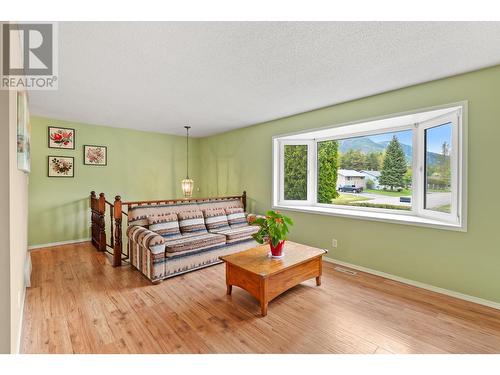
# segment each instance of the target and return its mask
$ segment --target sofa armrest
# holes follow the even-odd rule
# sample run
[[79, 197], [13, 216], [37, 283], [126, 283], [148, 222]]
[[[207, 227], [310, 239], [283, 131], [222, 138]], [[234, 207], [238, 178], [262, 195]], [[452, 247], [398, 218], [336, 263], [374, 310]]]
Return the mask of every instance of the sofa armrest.
[[157, 233], [143, 227], [139, 226], [132, 226], [127, 229], [127, 235], [130, 241], [131, 241], [151, 251], [152, 254], [164, 253], [166, 240], [162, 236]]

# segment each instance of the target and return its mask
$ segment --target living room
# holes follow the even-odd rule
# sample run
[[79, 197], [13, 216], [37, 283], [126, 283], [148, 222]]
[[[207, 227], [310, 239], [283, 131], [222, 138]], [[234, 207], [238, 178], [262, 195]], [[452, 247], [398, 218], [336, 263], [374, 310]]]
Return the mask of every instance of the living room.
[[[3, 122], [10, 135], [3, 140], [5, 176], [1, 185], [7, 199], [2, 211], [4, 251], [2, 258], [2, 353], [51, 354], [499, 354], [500, 350], [500, 290], [497, 206], [491, 192], [499, 179], [490, 166], [496, 159], [500, 92], [500, 22], [463, 21], [456, 22], [286, 21], [85, 22], [81, 21], [2, 22], [3, 60], [1, 100]], [[34, 58], [36, 67], [22, 65]]]

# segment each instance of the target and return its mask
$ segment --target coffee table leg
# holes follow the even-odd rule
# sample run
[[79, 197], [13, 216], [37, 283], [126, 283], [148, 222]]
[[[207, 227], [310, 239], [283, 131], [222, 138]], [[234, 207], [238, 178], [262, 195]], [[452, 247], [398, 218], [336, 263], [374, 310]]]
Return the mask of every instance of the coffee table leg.
[[321, 276], [317, 276], [316, 279], [316, 285], [319, 286], [321, 285]]
[[230, 284], [230, 275], [231, 269], [229, 263], [226, 262], [225, 265], [226, 273], [226, 277], [227, 295], [231, 295], [232, 289], [232, 284]]
[[261, 313], [262, 317], [267, 315], [268, 305], [268, 298], [267, 294], [268, 288], [268, 279], [266, 278], [261, 278], [260, 281], [260, 298], [259, 298], [261, 309]]
[[266, 301], [262, 301], [260, 302], [261, 306], [261, 314], [262, 316], [266, 316], [267, 314], [268, 306], [268, 302]]

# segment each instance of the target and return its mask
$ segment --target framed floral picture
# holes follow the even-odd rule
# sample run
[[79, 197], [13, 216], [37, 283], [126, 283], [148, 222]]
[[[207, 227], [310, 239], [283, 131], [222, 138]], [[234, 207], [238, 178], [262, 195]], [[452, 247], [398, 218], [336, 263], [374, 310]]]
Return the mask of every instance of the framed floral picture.
[[74, 157], [58, 156], [52, 156], [48, 155], [48, 177], [74, 177]]
[[86, 165], [107, 166], [107, 147], [105, 146], [88, 145], [84, 145], [84, 164]]
[[19, 170], [29, 173], [30, 171], [30, 162], [31, 132], [30, 117], [28, 107], [28, 98], [26, 92], [18, 92], [17, 95], [17, 166]]
[[48, 126], [48, 148], [66, 149], [70, 149], [75, 150], [75, 130], [70, 128], [66, 128], [54, 127]]

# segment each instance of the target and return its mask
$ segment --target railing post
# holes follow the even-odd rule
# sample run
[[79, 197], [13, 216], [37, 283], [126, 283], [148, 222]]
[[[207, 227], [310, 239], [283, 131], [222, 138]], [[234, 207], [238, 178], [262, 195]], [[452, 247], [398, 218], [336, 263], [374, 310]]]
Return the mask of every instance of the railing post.
[[121, 265], [122, 249], [122, 229], [121, 225], [122, 221], [122, 204], [120, 196], [116, 196], [114, 204], [114, 210], [113, 214], [115, 222], [114, 240], [113, 253], [113, 266], [116, 267]]
[[247, 205], [247, 195], [246, 191], [243, 191], [242, 198], [242, 200], [244, 211], [246, 211]]
[[100, 193], [99, 196], [98, 204], [99, 220], [98, 227], [99, 233], [98, 231], [99, 245], [98, 250], [101, 251], [105, 251], [106, 249], [106, 244], [105, 221], [105, 210], [106, 206], [105, 197], [104, 193]]
[[96, 206], [95, 208], [96, 195], [95, 191], [91, 191], [90, 194], [90, 198], [91, 218], [91, 235], [92, 245], [97, 248], [98, 248], [97, 226], [97, 224], [95, 214]]

